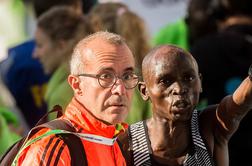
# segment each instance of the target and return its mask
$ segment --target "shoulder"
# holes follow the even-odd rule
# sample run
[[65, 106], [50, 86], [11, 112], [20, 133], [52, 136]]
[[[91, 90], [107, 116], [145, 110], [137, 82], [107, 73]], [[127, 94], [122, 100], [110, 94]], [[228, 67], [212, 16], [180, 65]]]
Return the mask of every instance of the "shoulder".
[[[67, 81], [67, 73], [69, 72], [63, 72], [62, 70], [57, 70], [56, 73], [53, 74], [48, 83], [47, 90], [45, 96], [45, 100], [46, 100], [48, 104], [48, 108], [51, 109], [54, 105], [58, 104], [62, 106], [64, 108], [66, 108], [67, 104], [71, 101], [71, 99], [73, 96], [73, 91]], [[59, 73], [58, 71], [62, 71], [62, 72]], [[64, 73], [66, 74], [61, 74]]]
[[30, 40], [14, 47], [13, 47], [8, 50], [8, 57], [2, 62], [11, 66], [10, 71], [13, 67], [16, 71], [17, 69], [21, 70], [21, 69], [23, 70], [32, 68], [34, 70], [29, 72], [31, 73], [35, 70], [36, 72], [40, 71], [44, 71], [42, 70], [42, 66], [38, 60], [32, 57], [33, 55], [33, 51], [35, 47], [35, 42], [34, 40]]
[[[33, 40], [31, 40], [15, 47], [9, 49], [8, 52], [8, 57], [1, 62], [0, 67], [2, 71], [1, 72], [6, 79], [11, 82], [13, 81], [15, 82], [18, 80], [12, 78], [22, 78], [20, 76], [20, 75], [27, 76], [27, 73], [30, 77], [28, 78], [34, 78], [31, 80], [29, 80], [29, 82], [34, 81], [42, 82], [47, 81], [49, 77], [44, 74], [42, 66], [37, 59], [32, 58], [32, 54], [34, 47], [35, 44]], [[27, 85], [27, 78], [25, 82], [21, 80], [21, 81], [19, 79], [19, 84], [22, 81], [22, 83]]]
[[118, 137], [118, 143], [120, 146], [121, 150], [126, 151], [124, 152], [130, 151], [129, 140], [130, 139], [128, 134], [129, 134], [128, 128], [124, 133], [121, 133]]
[[211, 105], [200, 111], [199, 112], [199, 121], [200, 129], [205, 132], [210, 132], [211, 130], [214, 126], [213, 127], [214, 121], [216, 121], [217, 120], [216, 115], [216, 111], [218, 106], [217, 104], [215, 105]]
[[15, 54], [16, 55], [25, 55], [25, 53], [30, 52], [30, 54], [33, 50], [35, 46], [35, 42], [34, 40], [31, 40], [27, 41], [11, 48], [8, 50], [8, 54], [12, 56]]
[[221, 119], [219, 118], [218, 113], [218, 112], [224, 108], [221, 107], [223, 107], [222, 103], [220, 104], [212, 105], [208, 107], [202, 111], [199, 117], [199, 125], [200, 131], [208, 146], [211, 152], [217, 151], [215, 150], [219, 148], [215, 148], [218, 147], [223, 147], [218, 149], [225, 149], [227, 145], [227, 143], [231, 135], [229, 130], [226, 130], [225, 126], [225, 122]]
[[[39, 139], [33, 143], [21, 152], [18, 162], [23, 165], [36, 165], [50, 163], [53, 165], [57, 165], [61, 162], [60, 158], [64, 158], [64, 162], [69, 164], [70, 166], [70, 158], [69, 152], [67, 147], [63, 140], [59, 137], [53, 134], [48, 136], [43, 137], [43, 134], [50, 130], [48, 129], [42, 129], [37, 133], [30, 139], [28, 140], [32, 140]], [[41, 139], [38, 138], [42, 137]], [[68, 159], [69, 159], [69, 160], [65, 160]]]
[[118, 143], [120, 147], [121, 150], [126, 162], [127, 162], [127, 165], [132, 165], [133, 160], [132, 159], [132, 153], [129, 142], [130, 140], [128, 128], [126, 131], [118, 136]]
[[212, 153], [214, 148], [215, 133], [216, 123], [217, 123], [216, 112], [218, 105], [213, 105], [206, 107], [204, 110], [200, 111], [199, 116], [199, 129], [202, 136], [205, 141], [206, 145]]

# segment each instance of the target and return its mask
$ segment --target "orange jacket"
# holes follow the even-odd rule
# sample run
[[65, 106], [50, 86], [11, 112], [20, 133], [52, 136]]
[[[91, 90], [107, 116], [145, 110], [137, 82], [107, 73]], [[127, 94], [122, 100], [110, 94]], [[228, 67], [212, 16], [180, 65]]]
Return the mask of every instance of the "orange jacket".
[[[71, 157], [68, 148], [62, 140], [54, 135], [49, 136], [45, 137], [29, 146], [23, 150], [18, 160], [17, 165], [21, 165], [25, 166], [30, 165], [35, 166], [44, 165], [71, 166]], [[114, 125], [107, 125], [103, 123], [95, 118], [74, 98], [67, 107], [64, 115], [62, 118], [70, 121], [75, 128], [78, 133], [92, 134], [108, 138], [114, 138], [116, 133], [118, 133]], [[125, 166], [126, 164], [125, 160], [120, 150], [120, 148], [117, 142], [112, 145], [106, 145], [85, 140], [82, 139], [82, 143], [84, 144], [85, 151], [88, 163], [89, 166], [100, 166], [104, 165], [113, 166]], [[38, 136], [44, 133], [50, 129], [43, 129], [34, 135], [33, 138]], [[125, 124], [122, 124], [124, 128], [129, 127]]]

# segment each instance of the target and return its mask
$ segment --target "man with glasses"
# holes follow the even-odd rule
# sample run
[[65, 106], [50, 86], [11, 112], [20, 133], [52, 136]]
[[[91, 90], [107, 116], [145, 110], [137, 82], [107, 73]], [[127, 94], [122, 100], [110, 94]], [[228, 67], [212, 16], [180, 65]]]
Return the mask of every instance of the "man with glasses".
[[[70, 62], [71, 73], [67, 79], [74, 92], [74, 97], [67, 107], [63, 119], [68, 120], [75, 129], [78, 135], [86, 135], [82, 140], [86, 155], [86, 159], [89, 166], [109, 165], [110, 166], [122, 166], [126, 164], [117, 142], [115, 141], [119, 133], [123, 132], [127, 125], [122, 123], [126, 117], [128, 113], [133, 92], [133, 88], [138, 84], [138, 77], [134, 72], [135, 64], [133, 56], [130, 50], [123, 39], [118, 35], [107, 32], [98, 32], [85, 38], [77, 44], [72, 55], [71, 64]], [[60, 138], [54, 135], [49, 135], [30, 145], [19, 154], [18, 161], [18, 165], [71, 165], [71, 157], [69, 153], [69, 149]], [[33, 137], [38, 137], [49, 130], [47, 129], [42, 129]]]

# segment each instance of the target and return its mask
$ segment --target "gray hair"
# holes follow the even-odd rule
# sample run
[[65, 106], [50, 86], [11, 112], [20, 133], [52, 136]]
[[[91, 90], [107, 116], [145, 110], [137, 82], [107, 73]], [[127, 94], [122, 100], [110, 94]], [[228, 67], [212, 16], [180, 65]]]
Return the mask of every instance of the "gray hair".
[[[83, 61], [83, 57], [85, 57], [85, 55], [81, 50], [88, 48], [87, 45], [92, 41], [96, 39], [101, 39], [111, 44], [116, 45], [121, 45], [126, 44], [124, 39], [119, 35], [105, 31], [101, 31], [94, 33], [86, 37], [80, 41], [79, 42], [75, 47], [70, 61], [70, 70], [71, 74], [76, 75], [77, 75], [84, 71], [85, 62]], [[98, 44], [97, 47], [99, 47]]]

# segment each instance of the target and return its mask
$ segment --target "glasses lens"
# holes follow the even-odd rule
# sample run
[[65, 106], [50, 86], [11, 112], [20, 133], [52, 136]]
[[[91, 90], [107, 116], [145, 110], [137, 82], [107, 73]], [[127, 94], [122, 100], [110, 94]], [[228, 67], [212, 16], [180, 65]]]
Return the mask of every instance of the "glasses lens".
[[112, 73], [107, 72], [105, 73], [100, 74], [99, 78], [98, 79], [99, 82], [101, 86], [106, 88], [109, 87], [110, 87], [114, 84], [115, 80], [115, 75]]
[[128, 73], [126, 74], [122, 77], [122, 81], [123, 80], [125, 86], [127, 89], [131, 89], [135, 87], [138, 83], [138, 76], [133, 73]]

